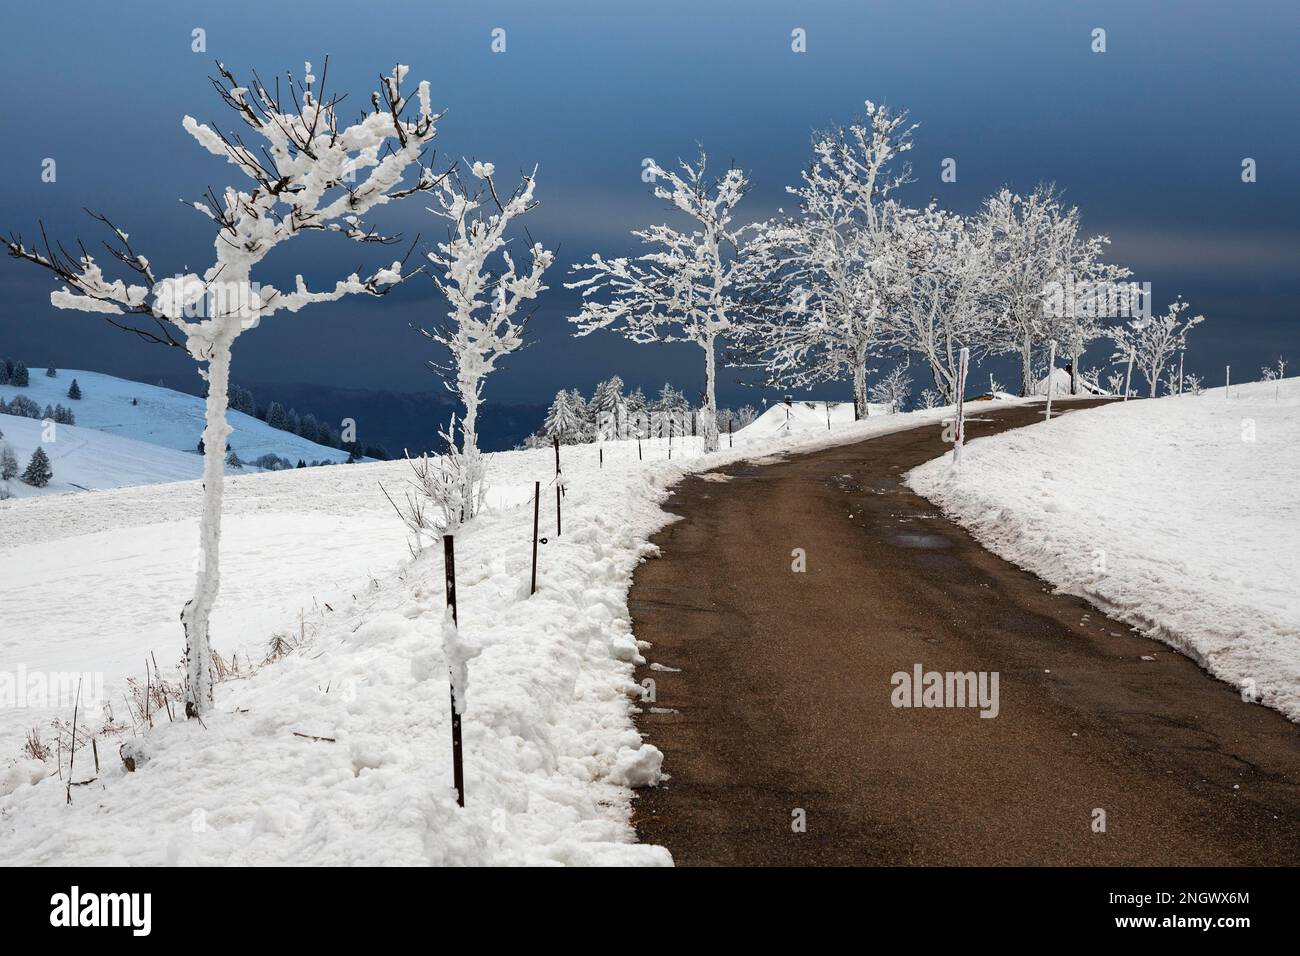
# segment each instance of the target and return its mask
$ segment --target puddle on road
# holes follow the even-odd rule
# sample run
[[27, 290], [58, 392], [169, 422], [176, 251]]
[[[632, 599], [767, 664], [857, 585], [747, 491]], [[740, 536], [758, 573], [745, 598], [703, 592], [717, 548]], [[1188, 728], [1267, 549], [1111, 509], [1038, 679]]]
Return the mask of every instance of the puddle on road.
[[948, 539], [940, 535], [930, 534], [901, 533], [892, 537], [895, 543], [904, 547], [923, 549], [941, 549], [951, 547], [953, 543]]

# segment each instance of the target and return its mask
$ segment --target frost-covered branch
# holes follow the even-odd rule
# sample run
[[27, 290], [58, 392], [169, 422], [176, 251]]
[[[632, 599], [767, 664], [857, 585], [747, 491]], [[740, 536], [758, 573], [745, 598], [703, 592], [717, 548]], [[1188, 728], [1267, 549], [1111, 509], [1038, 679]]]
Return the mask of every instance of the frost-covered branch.
[[[436, 194], [438, 208], [430, 210], [448, 221], [448, 238], [427, 255], [435, 270], [431, 275], [450, 306], [445, 324], [432, 331], [420, 328], [421, 334], [447, 348], [449, 362], [428, 364], [445, 377], [447, 387], [458, 394], [466, 410], [461, 422], [462, 444], [457, 453], [465, 458], [466, 466], [455, 471], [458, 478], [480, 484], [484, 473], [477, 463], [476, 423], [485, 377], [495, 369], [499, 360], [523, 346], [527, 317], [515, 318], [521, 306], [546, 289], [541, 277], [553, 260], [553, 253], [534, 241], [529, 248], [530, 263], [517, 263], [508, 248], [507, 233], [512, 222], [533, 209], [536, 169], [503, 201], [496, 187], [492, 163], [473, 162], [469, 172], [481, 185], [471, 191], [458, 175], [445, 177]], [[465, 519], [471, 518], [481, 499], [481, 489], [475, 484], [459, 489], [458, 500], [465, 502]], [[503, 267], [493, 270], [487, 264], [499, 251]], [[454, 426], [448, 440], [455, 451]]]

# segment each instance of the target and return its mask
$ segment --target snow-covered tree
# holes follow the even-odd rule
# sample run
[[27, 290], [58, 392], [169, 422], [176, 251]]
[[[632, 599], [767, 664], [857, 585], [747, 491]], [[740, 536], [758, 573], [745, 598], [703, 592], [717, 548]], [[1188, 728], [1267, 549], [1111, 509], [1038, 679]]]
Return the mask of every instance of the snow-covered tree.
[[890, 415], [904, 410], [911, 394], [912, 380], [906, 365], [894, 366], [891, 372], [881, 378], [871, 389], [871, 399], [877, 403], [888, 406]]
[[22, 476], [24, 482], [35, 487], [45, 487], [53, 476], [52, 468], [48, 457], [44, 450], [38, 446], [34, 451]]
[[1050, 339], [1051, 329], [1044, 310], [1044, 297], [1052, 282], [1059, 281], [1069, 239], [1077, 233], [1077, 220], [1072, 211], [1064, 209], [1054, 186], [1042, 184], [1023, 197], [1005, 189], [987, 199], [975, 223], [980, 242], [990, 251], [990, 274], [995, 280], [989, 296], [997, 333], [990, 344], [994, 352], [1019, 353], [1021, 368], [1021, 396], [1033, 393], [1035, 351]]
[[883, 291], [885, 306], [881, 322], [881, 341], [923, 358], [944, 405], [956, 402], [961, 348], [968, 347], [974, 355], [986, 353], [991, 333], [989, 310], [990, 264], [987, 246], [961, 216], [949, 214], [932, 205], [919, 213], [894, 213], [893, 238], [877, 264], [890, 278]]
[[[472, 190], [455, 174], [445, 177], [439, 185], [436, 214], [449, 221], [448, 238], [427, 255], [435, 268], [434, 279], [450, 306], [445, 326], [420, 333], [446, 347], [451, 357], [447, 363], [429, 362], [430, 367], [445, 376], [447, 387], [458, 395], [465, 410], [461, 422], [464, 452], [476, 447], [476, 426], [484, 379], [500, 359], [521, 347], [527, 318], [514, 319], [521, 305], [546, 289], [540, 279], [553, 260], [553, 253], [536, 242], [529, 249], [531, 264], [521, 272], [507, 248], [507, 231], [513, 221], [534, 208], [535, 169], [504, 201], [495, 186], [493, 163], [473, 162], [469, 173], [482, 185]], [[488, 266], [488, 260], [499, 251], [505, 267], [497, 271]]]
[[750, 244], [748, 278], [758, 286], [749, 295], [761, 303], [740, 334], [745, 363], [763, 366], [766, 384], [801, 387], [849, 376], [853, 382], [855, 418], [868, 414], [867, 360], [878, 339], [889, 272], [880, 266], [897, 235], [896, 224], [904, 212], [888, 196], [910, 180], [910, 170], [900, 158], [912, 148], [913, 125], [905, 112], [867, 101], [864, 119], [814, 136], [814, 159], [799, 184], [786, 190], [799, 200], [799, 215], [787, 221], [765, 224]]
[[[434, 186], [438, 179], [421, 162], [422, 153], [436, 133], [428, 83], [419, 84], [412, 117], [402, 86], [408, 68], [399, 64], [369, 99], [371, 108], [350, 125], [340, 122], [339, 97], [325, 94], [328, 60], [318, 82], [309, 63], [301, 78], [266, 86], [255, 72], [247, 84], [222, 63], [211, 82], [225, 105], [235, 113], [242, 132], [226, 132], [185, 116], [181, 125], [208, 152], [223, 159], [252, 182], [245, 190], [231, 186], [191, 204], [214, 227], [214, 262], [201, 275], [188, 273], [159, 278], [152, 260], [135, 251], [126, 233], [101, 215], [95, 217], [111, 230], [110, 254], [133, 274], [131, 282], [111, 279], [83, 247], [75, 254], [48, 240], [33, 248], [15, 234], [7, 241], [9, 253], [52, 271], [64, 286], [50, 296], [54, 306], [91, 312], [147, 341], [184, 348], [200, 366], [207, 384], [201, 554], [194, 593], [180, 615], [186, 636], [186, 713], [197, 717], [211, 706], [213, 680], [208, 620], [220, 585], [219, 547], [231, 350], [238, 336], [274, 315], [357, 294], [381, 295], [405, 277], [397, 261], [364, 278], [354, 273], [317, 292], [298, 276], [292, 289], [283, 291], [254, 278], [264, 259], [281, 244], [304, 233], [333, 232], [364, 244], [390, 241], [362, 221], [375, 208]], [[403, 181], [411, 166], [418, 172], [414, 181]]]
[[680, 162], [680, 172], [669, 172], [656, 165], [648, 168], [656, 181], [653, 193], [690, 218], [692, 232], [680, 231], [665, 224], [632, 233], [652, 250], [634, 259], [622, 258], [607, 260], [595, 253], [589, 262], [575, 264], [573, 272], [588, 274], [566, 287], [583, 289], [581, 314], [572, 318], [580, 336], [616, 325], [633, 342], [691, 341], [705, 352], [704, 406], [700, 419], [706, 453], [718, 450], [716, 371], [718, 340], [734, 327], [740, 291], [741, 236], [733, 224], [734, 211], [750, 185], [744, 173], [733, 166], [715, 180], [710, 179], [703, 150], [696, 163]]
[[1107, 335], [1107, 318], [1132, 314], [1137, 302], [1137, 290], [1123, 281], [1131, 274], [1130, 270], [1117, 264], [1104, 262], [1102, 258], [1111, 240], [1106, 235], [1081, 236], [1078, 208], [1060, 210], [1056, 224], [1057, 238], [1051, 246], [1055, 275], [1045, 291], [1044, 334], [1047, 339], [1058, 343], [1058, 357], [1067, 361], [1070, 371], [1070, 393], [1076, 395], [1084, 389], [1080, 369], [1082, 359], [1090, 343]]
[[268, 407], [266, 421], [270, 427], [280, 430], [285, 430], [288, 422], [286, 412], [282, 405], [276, 401], [272, 401]]
[[626, 401], [623, 395], [624, 382], [617, 374], [597, 385], [588, 409], [597, 427], [612, 435], [616, 435], [627, 419], [627, 410]]
[[1150, 397], [1156, 397], [1161, 373], [1167, 360], [1178, 352], [1185, 350], [1187, 335], [1191, 329], [1205, 320], [1203, 315], [1188, 315], [1189, 304], [1178, 297], [1168, 308], [1164, 315], [1130, 321], [1127, 325], [1111, 332], [1116, 348], [1111, 361], [1126, 362], [1131, 353], [1134, 357], [1134, 363], [1146, 378]]
[[2, 442], [0, 446], [0, 479], [7, 481], [15, 477], [18, 472], [19, 464], [13, 447], [7, 442]]
[[78, 381], [74, 378], [67, 393], [67, 398], [74, 400], [80, 400], [82, 397], [82, 393]]
[[57, 371], [52, 363], [50, 363], [47, 368], [45, 373], [47, 377], [57, 377]]
[[547, 438], [559, 437], [561, 444], [571, 444], [580, 441], [583, 430], [583, 424], [573, 404], [571, 392], [561, 389], [556, 395], [544, 421], [543, 430]]

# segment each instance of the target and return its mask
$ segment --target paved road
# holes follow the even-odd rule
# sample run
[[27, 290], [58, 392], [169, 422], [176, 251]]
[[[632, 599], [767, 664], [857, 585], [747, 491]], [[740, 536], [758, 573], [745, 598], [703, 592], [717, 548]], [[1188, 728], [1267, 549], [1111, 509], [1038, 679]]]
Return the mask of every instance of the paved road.
[[[652, 644], [637, 678], [654, 678], [657, 699], [638, 726], [664, 753], [670, 780], [638, 797], [635, 822], [641, 840], [666, 845], [679, 864], [1221, 864], [1294, 864], [1300, 861], [1300, 729], [1269, 709], [1243, 703], [1237, 693], [1163, 645], [1135, 635], [1077, 598], [1051, 594], [1041, 580], [992, 555], [899, 483], [901, 473], [944, 452], [938, 427], [929, 426], [767, 465], [724, 468], [731, 481], [684, 480], [668, 506], [683, 517], [654, 538], [663, 555], [640, 566], [630, 596], [636, 635]], [[891, 674], [924, 670], [999, 672], [999, 714], [987, 720], [972, 708], [895, 708]], [[1042, 411], [1023, 408], [985, 412], [974, 405], [970, 438], [1034, 422]], [[807, 572], [791, 572], [794, 548], [806, 550]], [[1105, 832], [1094, 832], [1097, 809], [1105, 812]], [[807, 832], [795, 832], [796, 812], [802, 810]]]

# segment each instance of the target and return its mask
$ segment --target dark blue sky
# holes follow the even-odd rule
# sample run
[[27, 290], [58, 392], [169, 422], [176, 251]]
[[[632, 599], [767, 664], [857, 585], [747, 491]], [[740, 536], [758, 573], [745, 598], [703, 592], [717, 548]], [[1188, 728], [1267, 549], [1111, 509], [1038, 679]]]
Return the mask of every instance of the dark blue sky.
[[[1188, 362], [1218, 381], [1225, 361], [1251, 371], [1285, 351], [1295, 359], [1300, 308], [1300, 70], [1300, 4], [1279, 2], [883, 2], [782, 2], [771, 0], [437, 3], [123, 2], [69, 2], [8, 6], [1, 62], [0, 227], [32, 235], [40, 216], [55, 236], [99, 239], [80, 211], [85, 204], [111, 215], [163, 274], [210, 263], [210, 224], [175, 201], [233, 181], [231, 168], [202, 152], [180, 127], [182, 114], [231, 125], [206, 79], [217, 56], [243, 74], [256, 67], [265, 76], [331, 55], [330, 83], [362, 107], [379, 74], [400, 60], [433, 84], [435, 105], [449, 108], [438, 138], [440, 156], [490, 159], [500, 175], [541, 165], [532, 235], [561, 251], [532, 329], [533, 346], [512, 358], [487, 384], [490, 401], [541, 401], [563, 385], [585, 388], [614, 371], [647, 388], [668, 378], [694, 394], [703, 376], [695, 347], [633, 346], [612, 333], [572, 339], [573, 296], [560, 286], [573, 259], [632, 251], [627, 230], [669, 217], [639, 178], [644, 156], [666, 164], [702, 142], [720, 165], [732, 160], [753, 173], [747, 214], [771, 215], [808, 158], [809, 129], [851, 119], [866, 97], [910, 109], [919, 124], [908, 198], [970, 212], [995, 188], [1054, 180], [1083, 211], [1086, 228], [1113, 236], [1113, 258], [1129, 265], [1162, 305], [1181, 292], [1209, 321], [1194, 332]], [[307, 381], [404, 390], [429, 388], [428, 346], [407, 324], [436, 322], [443, 309], [430, 282], [420, 278], [381, 301], [352, 300], [275, 317], [236, 344], [236, 381]], [[49, 279], [33, 267], [6, 259], [0, 263], [0, 354], [145, 378], [193, 376], [184, 355], [135, 341], [89, 315], [60, 312], [48, 306]], [[281, 285], [300, 270], [315, 287], [391, 252], [312, 235], [276, 251], [265, 277]], [[419, 200], [382, 211], [381, 223], [411, 235], [438, 227]], [[756, 399], [723, 372], [723, 403]], [[1258, 183], [1241, 183], [1242, 157], [1258, 161]], [[958, 182], [940, 183], [942, 158], [957, 159]], [[191, 30], [205, 28], [208, 54], [191, 53]], [[490, 52], [492, 28], [507, 30], [507, 53]], [[1090, 31], [1107, 30], [1107, 53], [1090, 52]], [[56, 184], [39, 180], [45, 156], [59, 163]], [[805, 28], [809, 51], [792, 53], [790, 31]]]

